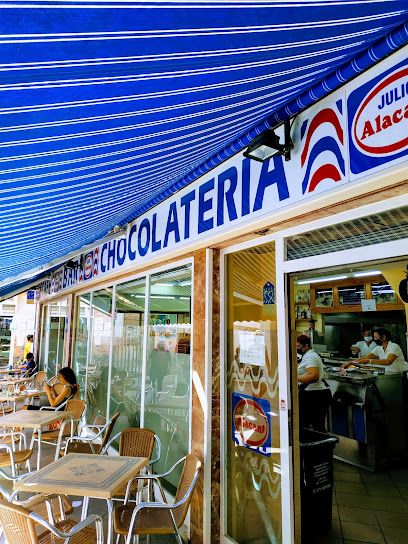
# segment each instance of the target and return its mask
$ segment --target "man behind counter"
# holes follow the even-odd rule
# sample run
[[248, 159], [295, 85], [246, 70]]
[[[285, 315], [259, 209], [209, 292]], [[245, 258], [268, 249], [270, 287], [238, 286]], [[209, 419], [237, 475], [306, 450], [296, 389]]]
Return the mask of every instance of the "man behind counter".
[[364, 363], [380, 365], [385, 365], [385, 374], [392, 374], [401, 373], [408, 370], [408, 364], [404, 359], [403, 353], [399, 345], [391, 341], [391, 335], [388, 330], [381, 328], [373, 333], [376, 346], [371, 352], [364, 356], [353, 360], [343, 365], [342, 368], [347, 368], [352, 364]]
[[363, 340], [358, 341], [353, 344], [350, 349], [353, 355], [363, 357], [372, 352], [372, 351], [377, 345], [375, 341], [373, 340], [372, 331], [369, 327], [364, 327], [362, 330]]

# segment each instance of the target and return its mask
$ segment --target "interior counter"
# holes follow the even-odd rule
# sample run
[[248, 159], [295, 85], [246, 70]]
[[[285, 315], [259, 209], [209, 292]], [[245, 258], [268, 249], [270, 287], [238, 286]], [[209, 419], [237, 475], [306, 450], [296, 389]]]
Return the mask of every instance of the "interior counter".
[[406, 453], [407, 437], [407, 419], [405, 413], [406, 386], [407, 382], [405, 374], [385, 374], [384, 368], [373, 367], [372, 371], [363, 372], [358, 370], [351, 371], [344, 375], [338, 374], [338, 367], [346, 361], [338, 359], [329, 363], [325, 362], [325, 368], [328, 376], [327, 380], [333, 396], [333, 400], [328, 417], [328, 431], [336, 435], [339, 439], [339, 443], [336, 448], [335, 456], [340, 459], [371, 470], [377, 470], [403, 458]]

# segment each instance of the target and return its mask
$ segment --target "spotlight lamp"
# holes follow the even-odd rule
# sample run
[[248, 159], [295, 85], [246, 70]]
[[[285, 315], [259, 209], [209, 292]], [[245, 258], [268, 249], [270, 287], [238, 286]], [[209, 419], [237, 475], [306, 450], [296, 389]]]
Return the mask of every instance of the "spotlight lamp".
[[71, 259], [67, 261], [64, 266], [65, 266], [66, 269], [68, 269], [72, 270], [78, 267], [79, 265], [79, 264], [75, 262]]
[[280, 137], [276, 135], [273, 129], [267, 130], [255, 138], [249, 145], [243, 155], [248, 158], [261, 162], [263, 162], [277, 155], [283, 155], [286, 161], [289, 161], [291, 157], [291, 151], [294, 147], [290, 134], [290, 121], [289, 119], [284, 122], [284, 144], [279, 143]]

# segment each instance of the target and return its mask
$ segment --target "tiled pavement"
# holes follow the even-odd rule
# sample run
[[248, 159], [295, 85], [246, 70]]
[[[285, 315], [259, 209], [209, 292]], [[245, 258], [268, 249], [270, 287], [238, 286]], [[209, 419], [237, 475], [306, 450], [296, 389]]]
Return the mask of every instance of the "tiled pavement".
[[315, 544], [358, 544], [362, 543], [385, 544], [408, 544], [408, 469], [392, 469], [385, 472], [372, 473], [335, 460], [335, 485], [333, 497], [332, 526], [330, 533], [317, 540]]

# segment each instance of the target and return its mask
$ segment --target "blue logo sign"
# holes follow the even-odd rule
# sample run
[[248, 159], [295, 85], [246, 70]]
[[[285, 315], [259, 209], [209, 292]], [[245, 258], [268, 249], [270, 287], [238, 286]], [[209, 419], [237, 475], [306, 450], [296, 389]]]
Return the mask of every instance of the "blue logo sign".
[[269, 282], [268, 282], [264, 285], [263, 290], [263, 303], [264, 305], [275, 304], [275, 288], [273, 284]]

